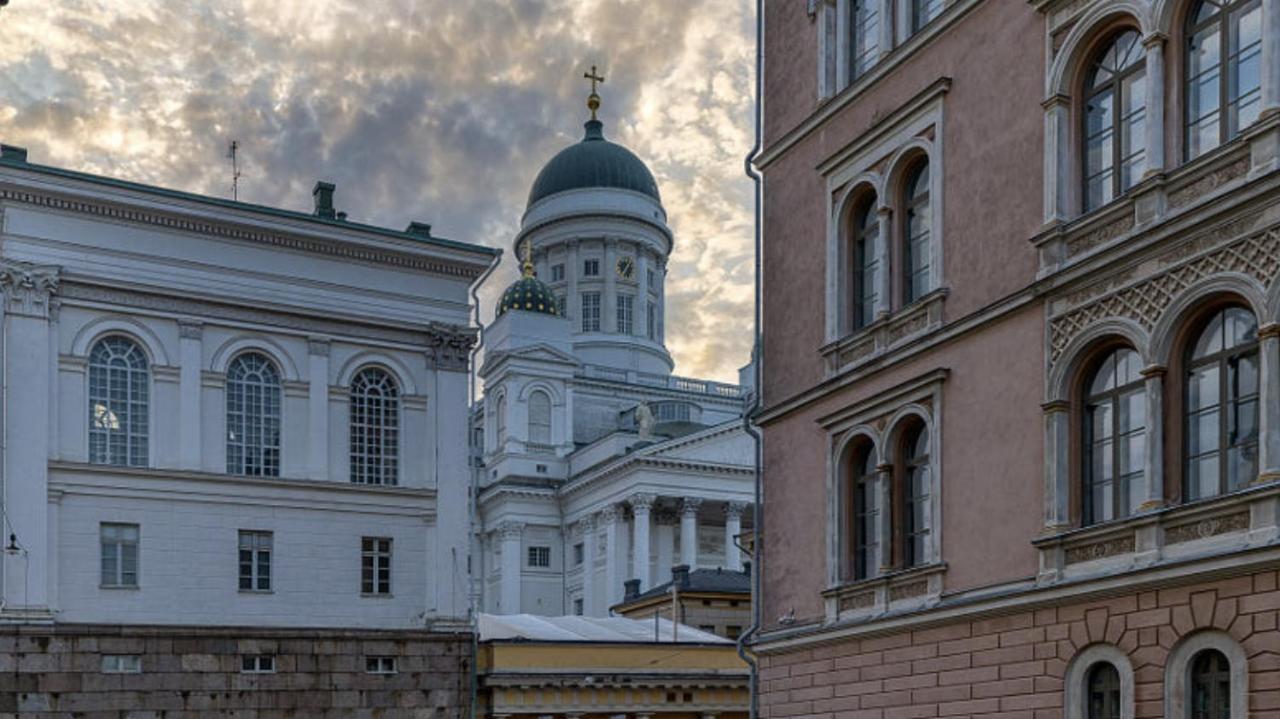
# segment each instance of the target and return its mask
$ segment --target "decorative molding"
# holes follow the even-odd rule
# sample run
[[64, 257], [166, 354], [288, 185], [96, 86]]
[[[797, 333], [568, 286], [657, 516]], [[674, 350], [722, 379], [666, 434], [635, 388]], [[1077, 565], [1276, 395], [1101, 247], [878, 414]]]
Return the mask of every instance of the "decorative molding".
[[310, 356], [330, 357], [331, 344], [329, 340], [323, 339], [308, 338], [308, 352]]
[[1228, 165], [1206, 174], [1190, 184], [1171, 193], [1168, 198], [1169, 208], [1175, 209], [1186, 205], [1197, 199], [1209, 194], [1220, 187], [1247, 174], [1251, 165], [1251, 158], [1247, 154]]
[[446, 371], [467, 371], [469, 367], [470, 354], [477, 341], [477, 333], [474, 329], [438, 324], [434, 324], [427, 330], [427, 340], [428, 348], [426, 354], [429, 366]]
[[[255, 229], [229, 222], [218, 222], [138, 209], [10, 187], [0, 187], [0, 201], [17, 202], [55, 210], [99, 217], [110, 220], [155, 226], [177, 231], [273, 246], [295, 251], [417, 270], [439, 275], [474, 280], [484, 272], [489, 262], [468, 264], [385, 249], [377, 249], [359, 245], [342, 239], [324, 240]], [[474, 251], [485, 252], [478, 247]]]
[[742, 501], [729, 501], [725, 503], [725, 512], [727, 518], [740, 520], [750, 503]]
[[600, 524], [605, 525], [615, 524], [623, 518], [623, 511], [615, 505], [610, 504], [599, 511]]
[[1135, 541], [1132, 533], [1128, 535], [1107, 540], [1068, 548], [1065, 552], [1065, 561], [1068, 565], [1131, 553], [1135, 551]]
[[180, 339], [186, 339], [201, 340], [203, 332], [203, 323], [197, 320], [189, 319], [178, 319], [179, 335]]
[[1175, 544], [1198, 540], [1229, 533], [1247, 531], [1250, 526], [1250, 515], [1248, 511], [1243, 511], [1228, 515], [1207, 518], [1170, 527], [1165, 530], [1165, 544]]
[[924, 580], [904, 584], [891, 586], [889, 592], [889, 597], [891, 601], [895, 601], [917, 597], [927, 594], [928, 590], [928, 582]]
[[525, 525], [524, 523], [513, 521], [503, 521], [496, 526], [495, 531], [503, 542], [510, 541], [518, 541], [522, 538]]
[[691, 517], [697, 519], [700, 508], [703, 502], [702, 498], [692, 497], [684, 497], [681, 501], [679, 512], [682, 519]]
[[41, 265], [0, 258], [0, 291], [4, 294], [6, 312], [10, 314], [45, 319], [50, 318], [52, 297], [59, 290], [60, 280], [60, 268], [52, 265]]
[[856, 609], [868, 609], [873, 607], [875, 603], [876, 593], [873, 591], [867, 591], [841, 597], [839, 607], [841, 611]]
[[650, 512], [657, 498], [655, 494], [649, 493], [637, 493], [630, 496], [627, 500], [628, 504], [631, 506], [634, 513], [642, 513], [646, 514]]
[[1098, 228], [1067, 241], [1066, 248], [1068, 257], [1072, 257], [1107, 243], [1130, 232], [1135, 224], [1133, 212], [1126, 212], [1119, 218]]

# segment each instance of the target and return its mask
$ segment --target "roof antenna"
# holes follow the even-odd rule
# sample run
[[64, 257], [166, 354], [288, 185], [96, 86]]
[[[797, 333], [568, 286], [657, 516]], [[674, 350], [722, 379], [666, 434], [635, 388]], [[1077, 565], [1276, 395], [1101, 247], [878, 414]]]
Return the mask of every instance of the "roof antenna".
[[238, 182], [241, 174], [238, 165], [238, 149], [239, 145], [238, 141], [233, 139], [230, 143], [227, 156], [231, 160], [232, 168], [232, 179], [233, 201], [238, 201]]

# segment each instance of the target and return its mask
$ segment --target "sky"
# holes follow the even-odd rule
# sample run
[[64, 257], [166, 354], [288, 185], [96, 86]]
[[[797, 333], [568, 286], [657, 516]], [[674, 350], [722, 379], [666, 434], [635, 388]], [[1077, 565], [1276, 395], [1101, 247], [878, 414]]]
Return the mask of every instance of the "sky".
[[732, 381], [750, 354], [753, 306], [752, 186], [742, 168], [753, 141], [754, 4], [752, 0], [256, 0], [13, 0], [0, 14], [0, 142], [28, 147], [31, 161], [204, 194], [231, 197], [231, 171], [226, 146], [238, 140], [241, 171], [239, 198], [247, 201], [309, 212], [316, 179], [336, 182], [336, 205], [356, 221], [399, 229], [412, 220], [430, 222], [436, 235], [505, 248], [503, 266], [481, 293], [485, 321], [492, 317], [494, 299], [518, 274], [510, 248], [536, 171], [559, 149], [581, 139], [589, 83], [581, 77], [594, 63], [605, 77], [601, 115], [608, 138], [632, 148], [654, 171], [676, 240], [667, 282], [667, 343], [681, 375]]

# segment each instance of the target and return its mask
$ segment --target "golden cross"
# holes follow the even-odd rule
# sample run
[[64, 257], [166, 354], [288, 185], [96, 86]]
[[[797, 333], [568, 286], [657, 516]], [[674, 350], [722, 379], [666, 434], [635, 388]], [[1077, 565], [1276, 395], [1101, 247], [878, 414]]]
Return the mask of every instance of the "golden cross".
[[587, 105], [591, 112], [591, 118], [593, 121], [597, 119], [596, 113], [600, 105], [600, 98], [597, 92], [597, 83], [603, 83], [606, 79], [597, 73], [597, 66], [593, 65], [590, 73], [584, 73], [584, 78], [590, 80], [592, 84], [592, 90], [587, 101]]
[[534, 277], [534, 265], [532, 261], [532, 245], [531, 241], [526, 240], [525, 249], [525, 256], [522, 265], [522, 273], [524, 277]]

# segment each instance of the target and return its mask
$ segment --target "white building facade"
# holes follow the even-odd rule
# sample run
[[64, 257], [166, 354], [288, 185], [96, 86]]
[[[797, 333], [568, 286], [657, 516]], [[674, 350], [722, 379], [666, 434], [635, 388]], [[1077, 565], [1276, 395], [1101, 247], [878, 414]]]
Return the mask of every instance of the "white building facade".
[[637, 579], [639, 592], [670, 579], [671, 567], [745, 569], [740, 537], [750, 525], [755, 444], [742, 425], [747, 391], [741, 386], [672, 376], [673, 363], [665, 345], [665, 279], [673, 238], [653, 175], [632, 152], [606, 140], [594, 112], [583, 139], [552, 158], [535, 180], [514, 248], [525, 261], [524, 277], [506, 290], [493, 323], [484, 330], [483, 398], [473, 409], [472, 438], [479, 516], [476, 539], [481, 566], [476, 577], [483, 612], [605, 616], [624, 596], [624, 582]]
[[351, 223], [332, 208], [333, 185], [317, 184], [314, 216], [129, 184], [29, 163], [23, 150], [6, 146], [0, 156], [0, 288], [3, 292], [2, 340], [4, 553], [0, 621], [61, 624], [414, 629], [460, 629], [467, 622], [468, 482], [465, 417], [468, 405], [469, 289], [495, 260], [497, 251], [433, 237], [425, 224], [400, 232]]

